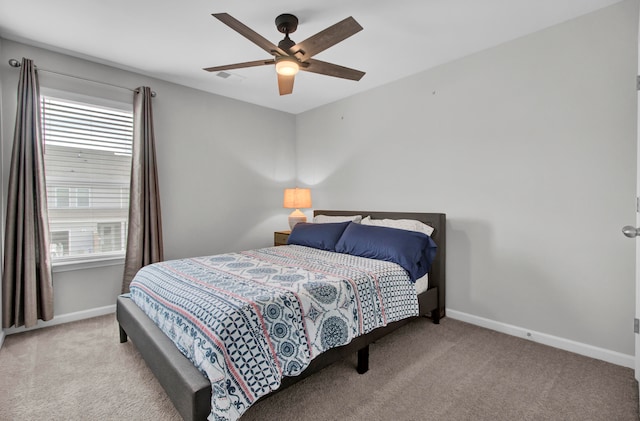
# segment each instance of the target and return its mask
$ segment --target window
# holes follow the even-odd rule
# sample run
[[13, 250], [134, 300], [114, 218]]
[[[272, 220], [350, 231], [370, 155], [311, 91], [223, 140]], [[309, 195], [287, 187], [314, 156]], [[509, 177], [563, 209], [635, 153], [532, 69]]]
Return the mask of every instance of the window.
[[79, 188], [57, 187], [53, 187], [50, 196], [49, 194], [50, 200], [49, 207], [61, 208], [78, 207], [90, 207], [90, 202], [91, 188]]
[[41, 100], [43, 134], [45, 146], [45, 165], [51, 244], [51, 255], [53, 264], [123, 257], [125, 253], [133, 128], [133, 117], [131, 109], [120, 109], [44, 96]]
[[98, 223], [98, 231], [100, 246], [103, 251], [116, 251], [124, 249], [124, 245], [122, 241], [124, 224], [121, 222], [108, 222], [106, 223]]
[[54, 194], [52, 203], [54, 207], [61, 208], [68, 208], [70, 203], [69, 198], [70, 193], [69, 188], [57, 187], [53, 189]]
[[85, 208], [90, 207], [90, 195], [91, 189], [89, 188], [77, 188], [75, 192], [76, 192], [76, 207], [83, 207]]

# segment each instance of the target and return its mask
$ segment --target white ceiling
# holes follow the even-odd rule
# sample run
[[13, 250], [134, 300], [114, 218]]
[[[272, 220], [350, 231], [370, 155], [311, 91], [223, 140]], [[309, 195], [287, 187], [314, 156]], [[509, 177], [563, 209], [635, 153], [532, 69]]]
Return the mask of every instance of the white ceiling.
[[[457, 0], [272, 0], [268, 1], [210, 0], [169, 1], [159, 0], [0, 0], [0, 37], [67, 53], [213, 93], [296, 114], [399, 79], [613, 4], [621, 0]], [[351, 15], [365, 28], [361, 32], [319, 54], [315, 58], [364, 71], [366, 75], [357, 82], [301, 71], [296, 77], [293, 94], [279, 97], [274, 66], [266, 66], [232, 70], [233, 78], [223, 79], [201, 68], [271, 58], [267, 53], [210, 15], [225, 11], [275, 44], [284, 37], [275, 27], [274, 18], [282, 13], [292, 13], [300, 19], [298, 30], [290, 37], [297, 43]]]

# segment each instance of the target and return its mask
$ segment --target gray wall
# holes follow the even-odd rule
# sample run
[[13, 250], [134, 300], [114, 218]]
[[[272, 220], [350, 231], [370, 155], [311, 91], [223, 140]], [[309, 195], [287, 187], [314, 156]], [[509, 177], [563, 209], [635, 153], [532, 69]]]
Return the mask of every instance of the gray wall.
[[636, 101], [635, 80], [637, 65], [638, 1], [631, 0], [400, 81], [297, 116], [297, 160], [299, 180], [313, 188], [315, 205], [325, 208], [446, 212], [448, 217], [447, 308], [627, 354], [634, 355], [634, 242], [620, 235], [621, 226], [635, 223], [636, 167]]
[[[38, 67], [132, 88], [144, 85], [149, 86], [158, 93], [153, 104], [164, 230], [165, 255], [167, 259], [232, 251], [273, 245], [273, 231], [286, 228], [288, 211], [282, 208], [282, 189], [295, 184], [294, 150], [295, 142], [295, 116], [214, 95], [96, 63], [6, 40], [0, 40], [0, 83], [3, 88], [2, 95], [2, 199], [6, 197], [16, 104], [16, 93], [19, 71], [10, 67], [7, 62], [11, 58], [30, 57]], [[114, 304], [121, 285], [122, 265], [54, 273], [55, 314], [60, 315]], [[40, 83], [43, 88], [51, 88], [131, 103], [133, 94], [128, 91], [40, 72]], [[4, 226], [4, 204], [2, 220]]]
[[[621, 236], [620, 226], [635, 222], [636, 150], [636, 92], [638, 0], [630, 0], [589, 15], [316, 110], [294, 116], [219, 97], [110, 67], [4, 40], [0, 45], [0, 86], [2, 90], [2, 185], [5, 198], [18, 72], [7, 65], [8, 58], [31, 57], [39, 66], [126, 86], [148, 85], [158, 92], [154, 105], [167, 259], [271, 245], [273, 230], [285, 229], [287, 211], [281, 208], [281, 188], [291, 185], [297, 172], [298, 184], [313, 186], [315, 208], [337, 208], [445, 212], [449, 219], [447, 307], [454, 310], [633, 355], [634, 279], [634, 242]], [[122, 266], [55, 273], [56, 315], [112, 304], [119, 289]], [[41, 85], [128, 100], [130, 93], [43, 74]]]

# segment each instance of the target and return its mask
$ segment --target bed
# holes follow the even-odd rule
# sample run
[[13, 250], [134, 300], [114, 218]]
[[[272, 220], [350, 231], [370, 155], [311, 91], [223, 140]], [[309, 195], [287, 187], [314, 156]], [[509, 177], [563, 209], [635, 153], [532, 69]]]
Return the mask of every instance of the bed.
[[[169, 396], [177, 410], [185, 420], [205, 420], [212, 412], [212, 383], [179, 349], [169, 336], [175, 336], [174, 332], [163, 326], [164, 332], [157, 326], [158, 316], [154, 315], [155, 322], [134, 302], [131, 296], [125, 294], [117, 298], [117, 316], [120, 332], [120, 342], [125, 342], [130, 338]], [[285, 375], [276, 390], [259, 398], [264, 398], [295, 383], [329, 365], [354, 353], [358, 355], [357, 371], [364, 374], [368, 369], [369, 344], [393, 331], [418, 316], [429, 316], [436, 325], [445, 314], [445, 270], [446, 248], [446, 218], [444, 214], [434, 213], [374, 212], [358, 211], [315, 210], [314, 215], [337, 216], [364, 215], [377, 220], [386, 219], [408, 219], [421, 221], [434, 229], [430, 237], [437, 246], [437, 252], [428, 272], [428, 289], [417, 295], [417, 314], [396, 321], [384, 322], [384, 326], [367, 329], [365, 334], [354, 334], [354, 339], [349, 338], [346, 344], [333, 347], [329, 344], [329, 349], [315, 350], [317, 354], [301, 372], [293, 370], [294, 375]], [[253, 252], [242, 252], [248, 254], [255, 254], [262, 258], [279, 259], [285, 254], [295, 254], [302, 247], [293, 245], [263, 249]], [[208, 262], [194, 261], [199, 265], [204, 264]], [[209, 256], [214, 259], [221, 259], [214, 256]]]

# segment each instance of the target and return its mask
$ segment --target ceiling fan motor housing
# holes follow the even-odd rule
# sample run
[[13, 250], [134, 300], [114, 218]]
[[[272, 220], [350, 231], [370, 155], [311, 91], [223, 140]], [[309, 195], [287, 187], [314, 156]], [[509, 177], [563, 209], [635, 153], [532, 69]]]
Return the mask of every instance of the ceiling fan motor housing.
[[283, 50], [290, 52], [291, 47], [293, 47], [296, 43], [293, 41], [287, 36], [285, 38], [278, 43], [278, 47]]

